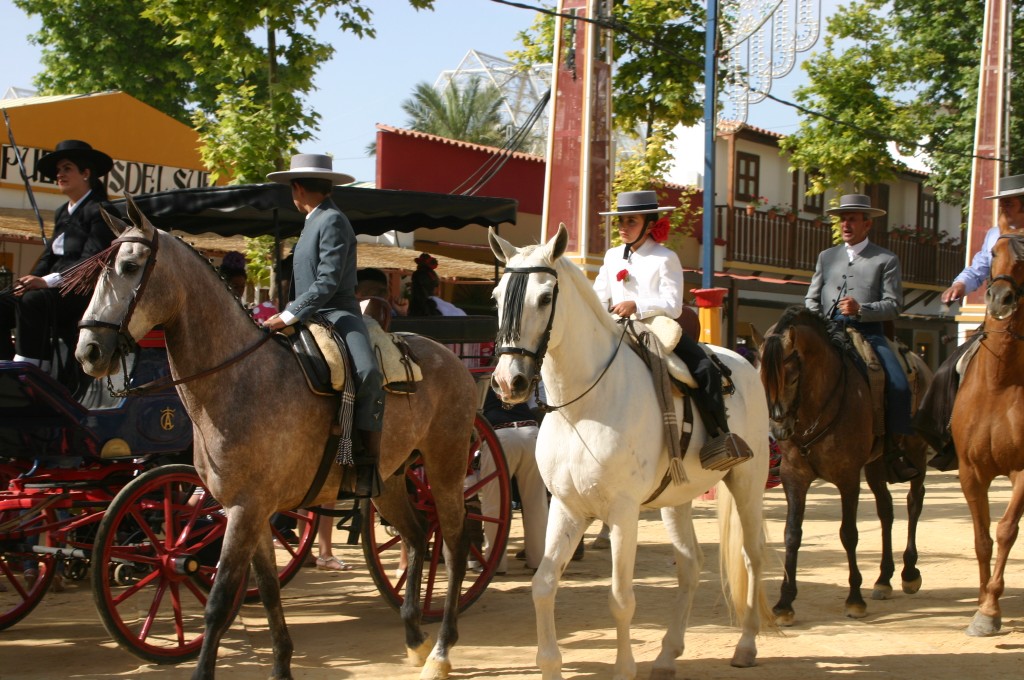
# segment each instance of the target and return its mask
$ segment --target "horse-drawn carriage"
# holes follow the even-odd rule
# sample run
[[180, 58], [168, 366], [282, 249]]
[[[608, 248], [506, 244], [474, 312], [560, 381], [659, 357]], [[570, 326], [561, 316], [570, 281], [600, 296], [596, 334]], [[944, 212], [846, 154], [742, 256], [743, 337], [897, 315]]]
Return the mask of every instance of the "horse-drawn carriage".
[[[228, 520], [189, 464], [193, 428], [174, 389], [165, 388], [148, 395], [110, 399], [98, 379], [88, 391], [93, 402], [81, 403], [48, 376], [22, 364], [7, 364], [0, 372], [0, 480], [7, 488], [0, 501], [0, 628], [13, 625], [37, 605], [58, 571], [71, 578], [91, 577], [95, 601], [106, 627], [123, 647], [149, 661], [174, 662], [197, 655], [203, 639], [203, 614]], [[155, 224], [195, 233], [291, 236], [301, 229], [301, 216], [291, 209], [286, 186], [262, 185], [179, 191], [140, 197], [138, 203]], [[453, 228], [515, 220], [514, 201], [338, 188], [335, 198], [360, 234], [441, 226]], [[502, 500], [498, 516], [469, 513], [468, 518], [497, 525], [497, 539], [489, 551], [474, 545], [470, 553], [483, 567], [457, 599], [461, 609], [479, 598], [492, 576], [508, 535], [510, 495], [508, 474], [497, 438], [478, 414], [468, 451], [457, 453], [469, 480], [462, 491], [467, 502], [486, 484], [496, 484]], [[428, 468], [412, 457], [405, 465], [408, 495], [428, 536], [424, 620], [440, 619], [447, 596], [443, 582], [442, 537]], [[361, 517], [364, 552], [378, 587], [394, 608], [403, 605], [406, 574], [395, 574], [400, 545], [370, 503], [363, 503]], [[313, 542], [316, 514], [296, 511], [287, 513], [298, 524], [293, 534], [272, 524], [279, 581], [284, 584], [298, 571]], [[158, 339], [154, 348], [142, 345], [129, 361], [128, 385], [146, 383], [168, 370], [166, 356]], [[461, 326], [440, 341], [493, 339], [494, 321]], [[496, 472], [483, 480], [473, 474], [484, 441], [495, 458]]]

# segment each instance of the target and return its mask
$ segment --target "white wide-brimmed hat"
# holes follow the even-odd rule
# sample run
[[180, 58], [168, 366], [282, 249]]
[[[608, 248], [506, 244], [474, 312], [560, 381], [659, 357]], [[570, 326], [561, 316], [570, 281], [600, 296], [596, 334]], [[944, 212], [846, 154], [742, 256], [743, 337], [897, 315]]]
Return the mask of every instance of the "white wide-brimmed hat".
[[676, 206], [659, 206], [656, 192], [652, 190], [645, 190], [641, 191], [632, 191], [619, 193], [618, 199], [617, 210], [598, 213], [602, 215], [643, 214], [650, 213], [667, 212], [676, 209]]
[[355, 181], [353, 176], [343, 173], [333, 171], [333, 165], [331, 157], [323, 154], [296, 154], [291, 159], [289, 171], [274, 172], [267, 175], [268, 181], [284, 184], [290, 184], [293, 179], [309, 178], [326, 179], [331, 180], [334, 185], [350, 184]]
[[865, 213], [870, 217], [876, 217], [885, 215], [886, 211], [882, 209], [872, 207], [869, 196], [861, 194], [850, 194], [841, 196], [839, 206], [835, 208], [831, 208], [826, 211], [828, 215], [838, 215], [845, 212], [861, 212]]
[[1013, 197], [1024, 195], [1024, 175], [1014, 175], [999, 178], [998, 183], [998, 190], [996, 194], [984, 198], [988, 199], [995, 199]]

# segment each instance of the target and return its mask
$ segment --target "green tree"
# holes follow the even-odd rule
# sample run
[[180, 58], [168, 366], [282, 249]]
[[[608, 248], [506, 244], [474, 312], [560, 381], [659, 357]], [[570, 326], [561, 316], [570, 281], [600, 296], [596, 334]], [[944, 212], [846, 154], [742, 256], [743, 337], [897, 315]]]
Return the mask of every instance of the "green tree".
[[[984, 3], [962, 3], [949, 0], [862, 0], [840, 8], [829, 21], [824, 51], [803, 64], [810, 82], [795, 93], [798, 103], [824, 116], [804, 115], [798, 132], [781, 142], [794, 166], [817, 170], [816, 191], [839, 187], [846, 181], [862, 184], [885, 181], [904, 166], [890, 153], [889, 140], [895, 142], [901, 154], [922, 153], [932, 172], [930, 182], [941, 201], [962, 202], [969, 192], [972, 160]], [[1012, 3], [1012, 64], [1024, 59], [1024, 5]], [[1017, 139], [1016, 132], [1024, 132], [1024, 116], [1010, 115], [1010, 139]], [[1011, 102], [1024, 94], [1024, 84], [1009, 80]], [[1024, 173], [1024, 160], [1010, 157], [1010, 173]]]
[[184, 48], [172, 44], [173, 33], [167, 28], [140, 16], [148, 3], [144, 0], [14, 0], [15, 5], [29, 15], [38, 15], [42, 22], [41, 30], [28, 37], [29, 42], [42, 46], [41, 64], [44, 69], [36, 76], [34, 84], [42, 94], [81, 94], [119, 89], [184, 123], [190, 120], [189, 107], [198, 104], [212, 104], [215, 96], [213, 88], [199, 81], [186, 61]]
[[402, 103], [402, 109], [409, 117], [407, 125], [414, 130], [453, 139], [491, 146], [502, 146], [506, 141], [505, 124], [501, 116], [502, 96], [500, 90], [479, 78], [468, 80], [462, 88], [452, 81], [440, 91], [424, 81], [416, 85], [411, 97]]
[[[662, 0], [615, 0], [612, 9], [612, 25], [614, 29], [613, 113], [616, 128], [631, 135], [641, 128], [644, 139], [653, 136], [658, 127], [669, 142], [674, 125], [690, 126], [703, 118], [703, 102], [699, 86], [703, 83], [705, 3], [688, 0], [669, 2]], [[540, 13], [528, 30], [520, 32], [517, 38], [523, 49], [509, 52], [507, 56], [522, 67], [552, 61], [554, 38], [554, 16]], [[576, 30], [583, 30], [587, 27], [577, 21]]]
[[[14, 0], [26, 12], [42, 16], [43, 28], [33, 39], [44, 47], [44, 70], [36, 84], [47, 92], [76, 92], [120, 89], [179, 119], [191, 120], [201, 136], [203, 158], [213, 178], [229, 177], [234, 181], [261, 181], [267, 172], [283, 167], [289, 155], [318, 129], [319, 115], [304, 105], [317, 71], [335, 53], [332, 46], [315, 40], [312, 33], [326, 21], [332, 21], [340, 30], [369, 38], [375, 37], [369, 0], [170, 0]], [[415, 9], [431, 9], [435, 0], [406, 0]]]

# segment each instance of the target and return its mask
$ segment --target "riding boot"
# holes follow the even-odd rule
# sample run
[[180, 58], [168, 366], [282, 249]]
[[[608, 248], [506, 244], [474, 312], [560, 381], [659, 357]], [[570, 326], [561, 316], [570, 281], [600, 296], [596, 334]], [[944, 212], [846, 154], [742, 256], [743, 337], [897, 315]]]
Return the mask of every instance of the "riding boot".
[[354, 456], [356, 478], [353, 493], [357, 498], [374, 498], [380, 495], [383, 483], [379, 473], [380, 447], [382, 433], [378, 431], [357, 430], [363, 449]]
[[907, 482], [917, 477], [922, 473], [904, 456], [904, 451], [898, 439], [895, 435], [887, 434], [884, 449], [884, 459], [895, 481], [900, 482]]
[[958, 469], [958, 456], [953, 442], [949, 441], [945, 446], [941, 448], [937, 454], [928, 461], [928, 466], [941, 471], [952, 471]]
[[688, 365], [697, 383], [701, 400], [709, 413], [713, 422], [709, 424], [709, 438], [700, 451], [700, 457], [703, 468], [723, 470], [754, 456], [750, 446], [738, 435], [729, 431], [723, 395], [721, 374], [712, 360], [700, 349], [703, 356], [692, 368]]

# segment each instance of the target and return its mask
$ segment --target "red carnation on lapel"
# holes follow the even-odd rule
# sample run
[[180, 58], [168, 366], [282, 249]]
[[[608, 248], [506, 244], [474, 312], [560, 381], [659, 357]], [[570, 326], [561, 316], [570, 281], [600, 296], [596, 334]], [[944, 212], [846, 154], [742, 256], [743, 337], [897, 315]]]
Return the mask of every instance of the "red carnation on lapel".
[[620, 281], [624, 282], [629, 280], [629, 271], [626, 269], [622, 269], [617, 273], [616, 277], [617, 281]]

